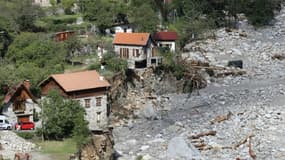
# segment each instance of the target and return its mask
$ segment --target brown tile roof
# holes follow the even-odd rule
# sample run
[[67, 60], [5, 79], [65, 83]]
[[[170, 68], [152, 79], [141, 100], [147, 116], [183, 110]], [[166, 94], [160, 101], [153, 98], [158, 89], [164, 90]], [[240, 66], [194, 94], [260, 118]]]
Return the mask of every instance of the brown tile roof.
[[83, 90], [90, 89], [105, 87], [109, 87], [110, 85], [108, 81], [104, 79], [103, 80], [99, 78], [101, 77], [97, 71], [93, 70], [94, 71], [87, 71], [70, 73], [60, 74], [54, 74], [49, 77], [51, 77], [67, 92]]
[[134, 45], [138, 45], [143, 46], [147, 45], [148, 39], [149, 41], [150, 34], [148, 33], [117, 33], [115, 36], [113, 43], [113, 44], [117, 44]]
[[23, 83], [20, 83], [12, 87], [10, 87], [4, 98], [3, 103], [4, 104], [6, 104], [12, 101], [15, 101], [13, 100], [17, 97], [15, 96], [19, 96], [18, 94], [23, 90], [25, 90], [29, 97], [36, 103], [37, 103], [36, 99], [30, 91]]
[[158, 32], [154, 34], [153, 34], [152, 38], [155, 40], [166, 41], [170, 41], [177, 40], [178, 38], [178, 36], [176, 32]]

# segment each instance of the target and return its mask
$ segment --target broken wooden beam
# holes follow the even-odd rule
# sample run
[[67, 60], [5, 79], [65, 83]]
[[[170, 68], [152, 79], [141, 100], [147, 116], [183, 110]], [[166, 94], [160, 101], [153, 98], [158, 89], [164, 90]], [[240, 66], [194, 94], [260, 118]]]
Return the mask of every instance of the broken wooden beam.
[[215, 136], [217, 132], [215, 131], [210, 131], [206, 132], [200, 133], [196, 135], [192, 135], [191, 138], [193, 139], [197, 139], [201, 137], [208, 136]]
[[254, 160], [256, 159], [256, 155], [253, 150], [252, 147], [252, 143], [251, 142], [252, 136], [249, 136], [249, 153], [250, 157]]
[[233, 149], [236, 149], [247, 142], [249, 138], [254, 136], [255, 135], [250, 135], [248, 136], [242, 140], [237, 143], [238, 144], [233, 145]]
[[276, 54], [272, 56], [272, 59], [285, 60], [285, 54]]

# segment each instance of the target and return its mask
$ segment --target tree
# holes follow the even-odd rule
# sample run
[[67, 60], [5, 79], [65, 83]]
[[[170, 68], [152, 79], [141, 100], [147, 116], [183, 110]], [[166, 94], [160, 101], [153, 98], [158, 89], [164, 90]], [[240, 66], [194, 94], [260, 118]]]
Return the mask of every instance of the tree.
[[88, 20], [95, 23], [96, 27], [97, 26], [101, 33], [105, 33], [105, 29], [113, 25], [114, 21], [115, 14], [113, 8], [112, 9], [112, 5], [109, 1], [101, 0], [94, 0], [92, 1], [81, 1], [81, 5], [83, 9], [84, 7], [84, 17]]
[[76, 0], [61, 0], [61, 2], [64, 8], [66, 14], [70, 14], [73, 12], [71, 10], [74, 4], [75, 2], [76, 4]]
[[144, 4], [136, 8], [131, 9], [131, 10], [128, 15], [129, 19], [129, 22], [134, 24], [139, 32], [152, 32], [156, 31], [159, 21], [158, 16], [154, 10], [152, 10], [150, 5], [148, 4]]
[[78, 40], [76, 36], [72, 36], [70, 37], [65, 41], [64, 42], [64, 46], [67, 51], [68, 52], [66, 56], [67, 60], [69, 60], [73, 57], [75, 56], [75, 52], [78, 50], [80, 50], [81, 46], [80, 40]]
[[268, 24], [274, 17], [274, 10], [277, 9], [280, 2], [275, 0], [254, 0], [256, 1], [248, 2], [244, 8], [246, 9], [244, 10], [249, 19], [249, 20], [253, 25], [258, 26], [262, 26]]
[[42, 102], [42, 114], [43, 126], [42, 131], [45, 139], [63, 140], [63, 138], [74, 137], [78, 144], [84, 143], [89, 134], [89, 131], [87, 126], [87, 122], [84, 118], [85, 111], [83, 107], [77, 102], [72, 100], [64, 99], [56, 90], [51, 90]]
[[[5, 55], [7, 51], [9, 46], [12, 42], [12, 38], [10, 34], [8, 33], [6, 29], [2, 29], [0, 26], [0, 55], [2, 59]], [[0, 25], [1, 27], [1, 23], [0, 21]]]
[[112, 70], [110, 71], [116, 72], [125, 71], [127, 68], [128, 64], [126, 60], [119, 58], [114, 52], [110, 52], [106, 54], [105, 54], [103, 58], [103, 60], [107, 65], [107, 69]]
[[13, 42], [10, 46], [6, 55], [5, 59], [16, 64], [16, 66], [18, 66], [24, 63], [32, 62], [33, 63], [37, 66], [41, 68], [47, 67], [44, 69], [55, 69], [55, 68], [63, 70], [63, 66], [65, 57], [67, 53], [67, 52], [62, 43], [58, 43], [50, 39], [45, 34], [27, 33], [21, 33]]

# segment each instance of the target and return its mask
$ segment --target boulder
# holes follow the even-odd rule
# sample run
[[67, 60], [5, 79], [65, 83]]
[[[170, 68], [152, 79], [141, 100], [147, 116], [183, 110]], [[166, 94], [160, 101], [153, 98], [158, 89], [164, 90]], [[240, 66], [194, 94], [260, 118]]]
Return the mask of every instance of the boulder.
[[146, 102], [146, 104], [145, 104], [143, 109], [142, 110], [140, 114], [142, 114], [139, 116], [142, 116], [144, 118], [153, 120], [158, 118], [157, 111], [155, 108], [155, 106], [150, 102]]
[[184, 138], [179, 136], [180, 137], [175, 137], [171, 139], [168, 145], [167, 154], [167, 159], [180, 160], [191, 160], [193, 159], [198, 160], [202, 159], [200, 152], [193, 146], [192, 145], [187, 143]]

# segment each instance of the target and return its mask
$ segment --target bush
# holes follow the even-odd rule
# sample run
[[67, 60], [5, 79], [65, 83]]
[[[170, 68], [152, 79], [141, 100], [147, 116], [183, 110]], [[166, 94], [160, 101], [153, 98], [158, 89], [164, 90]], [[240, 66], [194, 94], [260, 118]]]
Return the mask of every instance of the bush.
[[115, 72], [125, 71], [128, 67], [128, 64], [126, 60], [118, 57], [114, 52], [110, 52], [105, 55], [104, 54], [103, 61], [106, 63], [107, 67], [106, 67], [107, 69], [112, 71]]
[[33, 139], [35, 135], [35, 133], [33, 132], [17, 132], [17, 135], [25, 139]]
[[160, 52], [160, 56], [164, 57], [163, 58], [162, 67], [166, 70], [171, 71], [177, 79], [179, 79], [183, 78], [184, 73], [185, 69], [186, 68], [182, 65], [184, 64], [177, 63], [177, 60], [175, 56], [178, 54], [170, 52], [169, 52], [165, 51], [167, 52]]
[[89, 66], [88, 65], [88, 70], [98, 70], [96, 71], [100, 70], [101, 64], [98, 62], [96, 62], [94, 63]]

